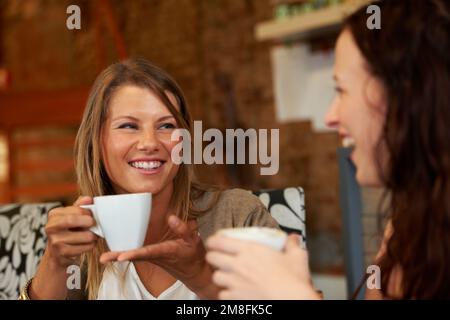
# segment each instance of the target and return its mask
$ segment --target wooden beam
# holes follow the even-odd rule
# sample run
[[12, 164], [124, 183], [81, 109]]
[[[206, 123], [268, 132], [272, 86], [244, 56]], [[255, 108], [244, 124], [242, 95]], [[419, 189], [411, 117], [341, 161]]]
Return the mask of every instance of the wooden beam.
[[39, 148], [43, 147], [47, 148], [62, 147], [73, 147], [75, 142], [75, 137], [69, 137], [53, 138], [38, 138], [22, 141], [11, 141], [11, 149], [15, 149], [34, 148]]
[[125, 60], [128, 56], [124, 39], [118, 25], [117, 20], [110, 2], [109, 0], [100, 0], [100, 5], [105, 13], [106, 23], [114, 41], [115, 46], [118, 52], [120, 60]]
[[11, 133], [7, 131], [4, 132], [5, 136], [8, 150], [7, 161], [8, 171], [5, 183], [10, 188], [5, 188], [3, 192], [4, 192], [4, 196], [2, 197], [3, 201], [8, 202], [12, 201], [13, 197], [12, 196], [11, 189], [10, 187], [12, 183], [12, 169], [13, 171], [12, 155], [10, 147], [11, 137]]
[[3, 44], [4, 40], [4, 36], [3, 32], [4, 28], [4, 21], [3, 17], [5, 10], [6, 4], [4, 0], [0, 0], [0, 67], [2, 67], [4, 62], [4, 46]]
[[20, 171], [32, 172], [41, 171], [51, 171], [58, 172], [65, 171], [74, 170], [74, 159], [62, 159], [60, 160], [55, 160], [37, 161], [29, 162], [31, 161], [23, 162], [15, 162], [15, 173], [18, 173]]
[[10, 130], [17, 127], [35, 125], [41, 126], [58, 124], [63, 125], [76, 124], [80, 123], [90, 89], [86, 87], [80, 87], [80, 88], [46, 92], [4, 93], [0, 94], [0, 128]]
[[75, 183], [64, 183], [62, 184], [58, 184], [42, 185], [27, 187], [17, 187], [13, 188], [12, 193], [14, 198], [30, 196], [39, 197], [50, 197], [55, 198], [61, 196], [76, 195], [78, 191], [78, 185]]

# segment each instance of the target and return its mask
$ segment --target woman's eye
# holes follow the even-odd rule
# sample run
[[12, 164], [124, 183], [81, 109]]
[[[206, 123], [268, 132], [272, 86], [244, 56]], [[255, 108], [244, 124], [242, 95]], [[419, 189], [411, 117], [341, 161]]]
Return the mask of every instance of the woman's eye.
[[176, 126], [174, 124], [170, 123], [165, 123], [161, 125], [160, 128], [163, 129], [174, 129]]
[[137, 129], [137, 125], [133, 123], [125, 123], [123, 124], [122, 124], [117, 128], [122, 129]]

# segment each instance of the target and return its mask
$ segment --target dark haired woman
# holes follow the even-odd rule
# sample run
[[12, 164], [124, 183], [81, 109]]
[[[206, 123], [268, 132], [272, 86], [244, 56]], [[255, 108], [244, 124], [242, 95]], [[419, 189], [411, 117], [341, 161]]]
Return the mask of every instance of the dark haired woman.
[[[382, 25], [380, 30], [369, 30], [366, 26], [367, 16], [365, 6], [347, 19], [337, 42], [334, 72], [337, 94], [326, 117], [327, 125], [338, 130], [343, 139], [353, 143], [354, 148], [351, 158], [357, 169], [356, 179], [362, 186], [383, 186], [390, 194], [389, 219], [381, 248], [375, 260], [381, 271], [381, 290], [367, 290], [367, 298], [424, 299], [450, 298], [450, 2], [446, 0], [414, 1], [391, 1], [373, 2], [381, 8]], [[311, 284], [306, 252], [299, 247], [295, 237], [290, 238], [283, 252], [276, 252], [256, 245], [215, 236], [206, 243], [210, 250], [206, 259], [218, 269], [212, 279], [225, 289], [220, 293], [220, 298], [311, 299], [319, 298]]]

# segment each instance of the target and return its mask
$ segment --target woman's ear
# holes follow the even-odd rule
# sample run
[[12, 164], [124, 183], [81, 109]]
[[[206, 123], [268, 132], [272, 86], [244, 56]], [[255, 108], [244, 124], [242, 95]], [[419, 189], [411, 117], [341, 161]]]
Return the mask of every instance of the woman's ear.
[[380, 112], [384, 114], [386, 112], [387, 104], [385, 87], [380, 79], [374, 76], [370, 76], [367, 82], [366, 91], [366, 95], [370, 106]]

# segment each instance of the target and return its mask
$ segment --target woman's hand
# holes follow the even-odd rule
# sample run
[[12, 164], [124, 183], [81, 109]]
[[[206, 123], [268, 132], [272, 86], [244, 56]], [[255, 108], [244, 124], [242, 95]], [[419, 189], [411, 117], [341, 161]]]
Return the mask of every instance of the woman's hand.
[[206, 259], [213, 266], [217, 268], [213, 276], [213, 282], [224, 289], [219, 294], [219, 299], [260, 299], [265, 300], [288, 299], [319, 299], [320, 297], [313, 288], [309, 272], [307, 251], [299, 247], [298, 236], [289, 236], [283, 253], [259, 244], [230, 238], [214, 234], [206, 243], [208, 251]]
[[170, 216], [168, 222], [170, 229], [178, 238], [155, 244], [148, 245], [138, 249], [124, 252], [108, 252], [103, 254], [100, 259], [100, 263], [106, 263], [112, 261], [148, 261], [163, 268], [170, 274], [181, 281], [202, 299], [212, 299], [217, 297], [218, 288], [212, 282], [212, 269], [207, 263], [205, 259], [206, 250], [198, 233], [198, 226], [196, 220], [191, 220], [185, 223], [175, 216]]
[[48, 238], [47, 247], [45, 254], [49, 260], [62, 268], [66, 268], [77, 260], [81, 254], [93, 249], [96, 243], [98, 237], [88, 229], [96, 224], [92, 216], [90, 211], [79, 207], [81, 205], [92, 204], [92, 198], [88, 197], [80, 197], [72, 206], [56, 208], [49, 212], [48, 219], [45, 229]]
[[94, 248], [98, 237], [87, 229], [96, 224], [89, 210], [80, 208], [79, 205], [88, 204], [92, 203], [91, 197], [80, 197], [72, 206], [61, 208], [55, 208], [49, 212], [48, 219], [45, 229], [48, 238], [45, 252], [41, 260], [28, 292], [31, 299], [65, 299], [67, 295], [67, 267], [74, 264], [78, 264], [80, 255]]

